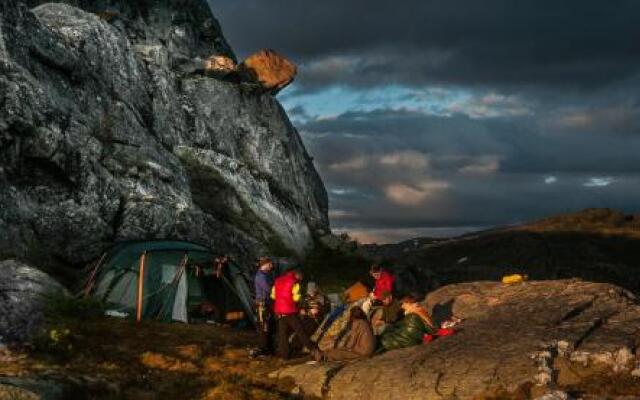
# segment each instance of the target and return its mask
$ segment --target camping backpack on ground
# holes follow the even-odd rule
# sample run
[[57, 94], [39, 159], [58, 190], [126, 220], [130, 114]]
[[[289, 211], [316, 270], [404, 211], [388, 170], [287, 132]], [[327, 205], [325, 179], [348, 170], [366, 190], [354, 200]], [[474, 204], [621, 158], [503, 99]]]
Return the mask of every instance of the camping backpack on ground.
[[318, 344], [318, 348], [322, 351], [325, 351], [336, 348], [337, 345], [346, 332], [349, 320], [350, 312], [351, 308], [358, 306], [360, 308], [366, 299], [362, 299], [345, 305], [337, 309], [335, 315], [333, 312], [328, 315], [314, 334], [311, 339]]
[[131, 316], [137, 319], [155, 319], [167, 322], [173, 321], [190, 322], [193, 317], [204, 312], [215, 315], [215, 319], [222, 322], [231, 320], [246, 319], [255, 324], [252, 295], [244, 275], [239, 267], [231, 262], [226, 265], [220, 276], [215, 274], [212, 267], [217, 256], [207, 247], [182, 241], [156, 240], [154, 241], [124, 242], [114, 246], [101, 257], [90, 270], [84, 290], [85, 296], [91, 296], [105, 302], [111, 314], [117, 314]]

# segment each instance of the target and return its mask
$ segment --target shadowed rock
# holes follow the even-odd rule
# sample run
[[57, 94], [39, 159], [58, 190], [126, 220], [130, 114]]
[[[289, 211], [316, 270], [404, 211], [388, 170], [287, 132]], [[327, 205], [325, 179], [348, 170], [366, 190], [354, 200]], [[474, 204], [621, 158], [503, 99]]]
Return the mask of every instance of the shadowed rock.
[[[605, 375], [613, 382], [631, 380], [636, 358], [635, 350], [640, 330], [640, 307], [629, 293], [617, 286], [572, 280], [531, 282], [511, 285], [489, 282], [481, 282], [446, 286], [428, 295], [426, 302], [440, 320], [452, 314], [465, 319], [454, 336], [440, 338], [429, 344], [390, 352], [368, 359], [328, 369], [321, 381], [325, 382], [321, 390], [307, 378], [324, 367], [301, 365], [279, 371], [278, 376], [300, 378], [300, 390], [307, 394], [324, 395], [333, 399], [462, 399], [485, 398], [501, 395], [505, 398], [534, 398], [557, 389], [579, 389], [597, 377]], [[622, 391], [637, 395], [640, 386], [620, 385]], [[598, 389], [590, 389], [597, 399]]]
[[47, 296], [59, 294], [68, 294], [64, 288], [50, 276], [45, 273], [34, 268], [14, 260], [0, 261], [0, 344], [10, 344], [24, 341], [39, 331], [44, 322], [43, 308], [47, 300]]

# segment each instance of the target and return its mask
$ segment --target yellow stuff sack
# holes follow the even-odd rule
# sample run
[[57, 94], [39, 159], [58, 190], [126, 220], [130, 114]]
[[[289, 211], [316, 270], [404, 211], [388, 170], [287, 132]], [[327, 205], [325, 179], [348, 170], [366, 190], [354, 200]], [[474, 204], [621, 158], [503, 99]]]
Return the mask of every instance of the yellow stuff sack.
[[513, 274], [511, 275], [507, 275], [502, 278], [502, 283], [505, 284], [512, 284], [519, 283], [523, 282], [527, 280], [527, 276], [525, 275], [517, 274]]

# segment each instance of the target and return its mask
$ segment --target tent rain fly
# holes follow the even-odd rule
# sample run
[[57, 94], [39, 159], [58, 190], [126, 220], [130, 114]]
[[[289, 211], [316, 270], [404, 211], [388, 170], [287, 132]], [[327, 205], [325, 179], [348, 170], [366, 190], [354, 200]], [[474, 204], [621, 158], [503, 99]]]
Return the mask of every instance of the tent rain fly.
[[228, 263], [223, 270], [222, 276], [217, 276], [212, 269], [216, 255], [206, 247], [187, 242], [158, 240], [152, 241], [129, 242], [117, 244], [103, 255], [91, 271], [84, 294], [93, 296], [105, 302], [111, 310], [126, 313], [139, 319], [155, 319], [167, 322], [173, 321], [192, 322], [196, 315], [207, 318], [206, 310], [220, 321], [235, 319], [240, 315], [255, 323], [252, 295], [245, 277], [239, 267], [233, 263]]

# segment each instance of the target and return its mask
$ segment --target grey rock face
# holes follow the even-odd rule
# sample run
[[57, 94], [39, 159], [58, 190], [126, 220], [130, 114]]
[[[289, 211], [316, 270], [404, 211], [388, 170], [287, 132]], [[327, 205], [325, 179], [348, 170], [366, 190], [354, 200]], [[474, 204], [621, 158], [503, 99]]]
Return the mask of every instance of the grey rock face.
[[63, 294], [67, 293], [65, 289], [51, 277], [43, 272], [14, 260], [0, 261], [0, 344], [6, 344], [24, 341], [38, 331], [44, 322], [43, 307], [48, 295]]
[[437, 319], [453, 314], [464, 319], [456, 335], [439, 338], [428, 344], [389, 352], [367, 359], [343, 365], [298, 365], [286, 368], [273, 375], [282, 378], [293, 377], [303, 393], [335, 399], [471, 399], [494, 398], [535, 398], [559, 389], [579, 392], [587, 398], [604, 398], [609, 388], [590, 383], [600, 378], [619, 389], [618, 395], [637, 395], [639, 388], [632, 378], [640, 329], [640, 307], [628, 292], [616, 286], [575, 280], [530, 282], [512, 285], [489, 282], [480, 282], [445, 286], [427, 296], [426, 303]]
[[0, 258], [17, 257], [42, 265], [55, 264], [80, 265], [97, 256], [116, 239], [177, 238], [208, 244], [221, 251], [248, 258], [268, 249], [285, 248], [300, 254], [310, 247], [316, 231], [328, 230], [326, 191], [298, 135], [277, 100], [245, 85], [201, 76], [185, 66], [201, 63], [202, 57], [217, 54], [234, 57], [209, 9], [200, 1], [74, 1], [85, 10], [66, 4], [41, 4], [30, 11], [22, 1], [6, 0], [0, 18]]

